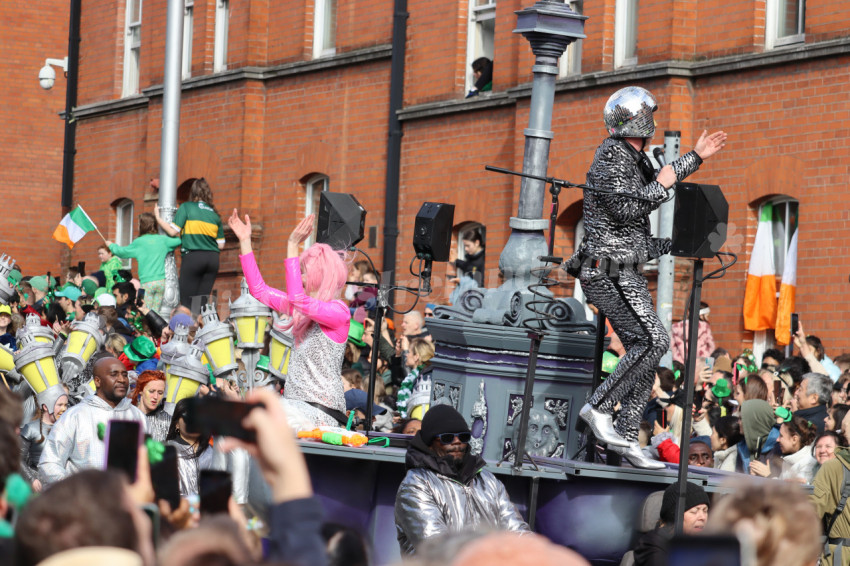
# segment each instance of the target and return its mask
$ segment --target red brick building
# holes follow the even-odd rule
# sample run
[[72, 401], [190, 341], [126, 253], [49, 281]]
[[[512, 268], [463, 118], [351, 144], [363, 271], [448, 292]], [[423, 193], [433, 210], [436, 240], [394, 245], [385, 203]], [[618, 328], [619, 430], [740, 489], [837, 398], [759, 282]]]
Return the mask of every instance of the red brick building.
[[[850, 12], [839, 0], [747, 0], [731, 4], [714, 0], [603, 0], [569, 3], [587, 16], [586, 39], [571, 47], [562, 59], [555, 104], [549, 173], [559, 178], [582, 181], [594, 150], [605, 135], [600, 114], [608, 96], [623, 85], [641, 84], [658, 97], [656, 144], [662, 144], [664, 130], [681, 130], [683, 151], [689, 150], [703, 128], [727, 130], [730, 144], [692, 179], [721, 185], [730, 204], [729, 248], [740, 259], [722, 280], [708, 282], [704, 290], [717, 343], [735, 351], [753, 342], [753, 333], [743, 329], [742, 306], [746, 273], [760, 205], [775, 202], [775, 253], [779, 277], [788, 241], [800, 218], [797, 306], [807, 330], [823, 338], [828, 354], [850, 349], [850, 332], [846, 325], [850, 220], [844, 188], [850, 167]], [[260, 229], [258, 262], [271, 283], [282, 284], [285, 237], [322, 188], [355, 194], [368, 211], [366, 249], [377, 261], [382, 256], [393, 8], [392, 0], [311, 0], [304, 2], [253, 0], [187, 0], [178, 184], [202, 175], [211, 182], [218, 210], [248, 212]], [[457, 228], [481, 224], [486, 228], [488, 281], [497, 285], [498, 254], [508, 237], [507, 219], [515, 213], [519, 179], [483, 171], [485, 163], [521, 170], [533, 56], [526, 40], [512, 33], [522, 0], [408, 0], [405, 65], [397, 257], [398, 279], [406, 278], [415, 213], [424, 200], [454, 203]], [[147, 181], [158, 176], [165, 38], [165, 0], [85, 0], [83, 8], [75, 197], [113, 239], [129, 238], [137, 214], [156, 203]], [[557, 243], [561, 254], [569, 254], [581, 215], [580, 192], [563, 193]], [[493, 58], [493, 91], [465, 100], [471, 84], [469, 62], [482, 55]], [[235, 291], [239, 273], [235, 241], [227, 244], [217, 287]], [[97, 239], [91, 236], [74, 250], [73, 259], [94, 262]], [[434, 284], [440, 299], [447, 296], [443, 267], [436, 267]], [[676, 317], [688, 286], [685, 280], [677, 289]], [[679, 271], [687, 275], [689, 263], [680, 261]]]

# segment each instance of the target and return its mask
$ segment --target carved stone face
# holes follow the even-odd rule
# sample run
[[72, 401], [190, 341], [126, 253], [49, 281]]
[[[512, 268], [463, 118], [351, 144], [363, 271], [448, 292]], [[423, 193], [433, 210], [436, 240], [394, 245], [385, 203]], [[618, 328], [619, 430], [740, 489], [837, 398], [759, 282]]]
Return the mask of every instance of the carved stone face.
[[[533, 407], [529, 413], [528, 429], [525, 448], [527, 454], [533, 457], [548, 457], [553, 455], [559, 446], [559, 430], [555, 416], [550, 412], [538, 407]], [[517, 446], [519, 431], [519, 423], [517, 419], [515, 426], [513, 442]]]

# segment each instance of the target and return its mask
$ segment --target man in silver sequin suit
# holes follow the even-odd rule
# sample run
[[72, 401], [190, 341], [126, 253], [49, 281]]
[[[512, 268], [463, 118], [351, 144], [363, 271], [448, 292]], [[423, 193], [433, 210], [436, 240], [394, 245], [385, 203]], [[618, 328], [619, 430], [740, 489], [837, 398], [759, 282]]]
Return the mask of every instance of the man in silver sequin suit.
[[[694, 149], [660, 170], [656, 175], [644, 152], [655, 133], [654, 111], [658, 110], [654, 96], [644, 88], [632, 86], [619, 90], [610, 97], [604, 109], [604, 121], [610, 137], [598, 147], [587, 177], [587, 184], [617, 195], [586, 191], [584, 197], [584, 215], [585, 237], [565, 268], [577, 276], [587, 297], [610, 321], [626, 350], [616, 370], [594, 393], [579, 415], [591, 426], [597, 437], [639, 468], [664, 468], [663, 464], [648, 459], [643, 455], [637, 442], [640, 420], [654, 380], [654, 370], [669, 346], [669, 337], [655, 311], [646, 281], [639, 269], [640, 264], [670, 252], [670, 239], [651, 238], [649, 214], [665, 200], [671, 187], [696, 171], [704, 160], [721, 149], [727, 140], [725, 132], [703, 133]], [[612, 414], [619, 403], [620, 412], [616, 423], [612, 423]], [[643, 197], [650, 200], [634, 199], [629, 196]]]

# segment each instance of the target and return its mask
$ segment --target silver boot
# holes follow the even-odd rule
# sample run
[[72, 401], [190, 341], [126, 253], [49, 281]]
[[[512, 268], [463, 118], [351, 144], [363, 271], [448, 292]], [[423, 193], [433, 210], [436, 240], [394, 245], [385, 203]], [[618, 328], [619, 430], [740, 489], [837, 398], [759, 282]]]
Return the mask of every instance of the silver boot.
[[629, 447], [629, 442], [618, 435], [614, 429], [611, 416], [596, 410], [588, 403], [581, 410], [579, 415], [589, 426], [598, 440], [612, 447]]
[[648, 458], [643, 452], [637, 442], [630, 442], [628, 447], [608, 446], [611, 450], [627, 459], [631, 465], [637, 468], [648, 469], [663, 469], [666, 467], [664, 463]]

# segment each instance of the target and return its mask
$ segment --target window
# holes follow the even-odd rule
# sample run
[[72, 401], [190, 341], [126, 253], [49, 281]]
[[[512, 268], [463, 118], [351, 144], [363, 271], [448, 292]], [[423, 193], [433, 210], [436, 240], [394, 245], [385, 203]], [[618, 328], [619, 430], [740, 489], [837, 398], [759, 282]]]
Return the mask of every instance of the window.
[[193, 31], [193, 22], [194, 0], [184, 0], [183, 32], [182, 65], [182, 77], [184, 80], [191, 77], [192, 55]]
[[[569, 44], [566, 51], [559, 59], [559, 76], [562, 77], [581, 74], [582, 39], [579, 39]], [[582, 14], [583, 8], [583, 0], [569, 0], [567, 3], [572, 11], [578, 14]]]
[[467, 93], [473, 89], [475, 81], [471, 66], [472, 62], [481, 57], [486, 57], [492, 61], [494, 57], [494, 48], [496, 5], [495, 0], [470, 0], [468, 39], [466, 69], [466, 82], [465, 89]]
[[337, 0], [316, 0], [314, 16], [314, 28], [313, 57], [316, 58], [331, 56], [336, 53], [336, 43], [335, 39], [336, 33]]
[[615, 14], [614, 68], [637, 65], [637, 49], [638, 11], [639, 7], [638, 0], [617, 0]]
[[766, 8], [766, 19], [767, 23], [766, 44], [767, 49], [790, 44], [805, 42], [805, 0], [768, 0]]
[[[129, 245], [133, 239], [134, 206], [132, 201], [128, 199], [124, 199], [115, 204], [116, 220], [116, 244], [123, 247]], [[130, 269], [133, 261], [129, 259], [122, 259], [123, 268]]]
[[762, 204], [759, 213], [759, 218], [765, 206], [770, 206], [772, 210], [772, 223], [774, 264], [777, 276], [781, 277], [784, 272], [786, 255], [793, 236], [797, 228], [799, 203], [793, 199], [781, 198]]
[[220, 72], [227, 69], [227, 60], [228, 42], [230, 11], [229, 0], [216, 0], [215, 27], [214, 52], [214, 72]]
[[[329, 190], [329, 177], [322, 175], [314, 175], [305, 183], [305, 217], [311, 214], [315, 214], [318, 216], [320, 204], [321, 192]], [[314, 241], [312, 234], [305, 242], [305, 248], [310, 246]]]
[[141, 40], [142, 0], [126, 0], [125, 33], [124, 66], [122, 96], [130, 96], [138, 93], [139, 87], [140, 54]]

